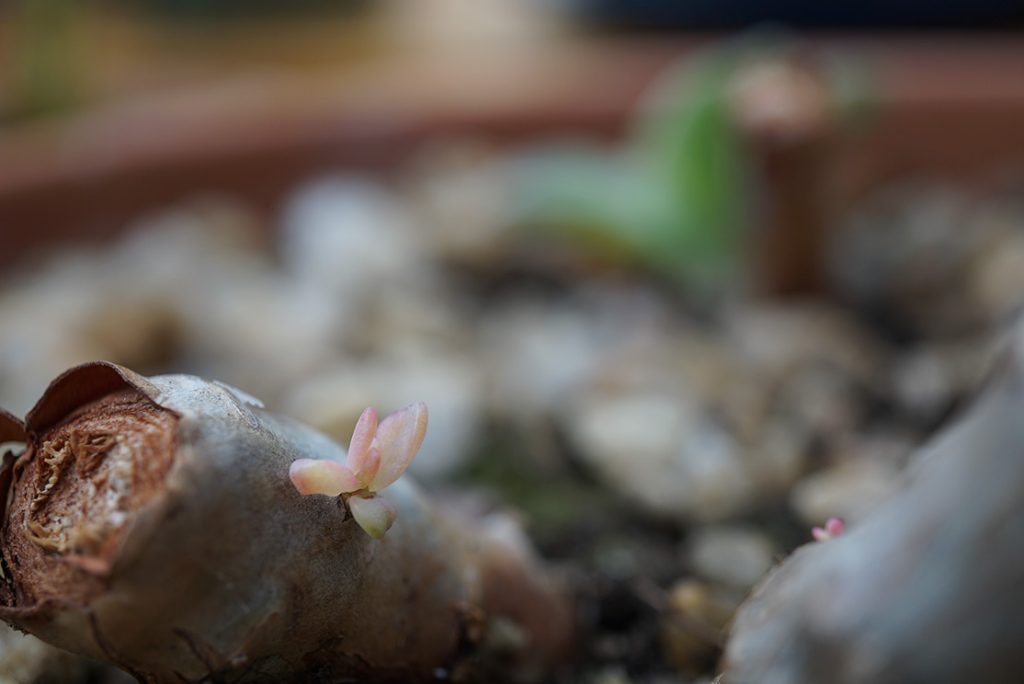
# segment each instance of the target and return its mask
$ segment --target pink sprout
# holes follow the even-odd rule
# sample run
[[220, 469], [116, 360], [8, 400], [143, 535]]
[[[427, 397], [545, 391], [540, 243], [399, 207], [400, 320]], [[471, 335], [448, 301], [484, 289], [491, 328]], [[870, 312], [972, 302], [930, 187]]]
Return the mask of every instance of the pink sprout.
[[369, 407], [363, 411], [354, 429], [345, 463], [324, 459], [299, 459], [292, 463], [289, 470], [290, 479], [301, 495], [318, 494], [343, 497], [357, 523], [374, 538], [381, 538], [394, 522], [397, 512], [393, 505], [377, 493], [397, 480], [406, 470], [422, 444], [427, 426], [427, 406], [422, 402], [415, 402], [391, 414], [378, 423], [375, 410]]
[[823, 528], [816, 526], [812, 528], [812, 536], [817, 541], [827, 541], [835, 538], [841, 535], [845, 529], [845, 523], [843, 519], [839, 517], [830, 517], [826, 522]]

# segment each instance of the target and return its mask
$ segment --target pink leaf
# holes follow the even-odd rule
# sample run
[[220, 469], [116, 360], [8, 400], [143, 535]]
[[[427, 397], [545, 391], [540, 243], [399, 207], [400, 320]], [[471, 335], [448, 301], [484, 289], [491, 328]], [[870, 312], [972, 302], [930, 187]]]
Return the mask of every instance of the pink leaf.
[[[355, 426], [349, 446], [347, 457], [347, 464], [354, 473], [361, 475], [366, 469], [366, 461], [377, 431], [377, 416], [375, 411], [372, 407], [368, 407], [361, 414]], [[363, 479], [370, 480], [372, 476]]]
[[428, 413], [426, 405], [422, 402], [416, 402], [405, 407], [385, 418], [378, 426], [376, 443], [380, 453], [381, 464], [369, 487], [370, 491], [378, 491], [394, 482], [407, 468], [420, 447], [426, 433]]
[[362, 467], [356, 474], [364, 488], [368, 488], [379, 470], [381, 463], [381, 457], [379, 449], [375, 446], [370, 448]]
[[309, 459], [300, 459], [293, 462], [289, 469], [289, 475], [292, 482], [301, 495], [318, 494], [333, 496], [358, 490], [363, 486], [350, 468], [334, 461]]
[[382, 538], [395, 521], [397, 514], [395, 507], [386, 499], [379, 497], [366, 498], [358, 496], [353, 496], [348, 499], [348, 505], [357, 524], [372, 537], [376, 539]]

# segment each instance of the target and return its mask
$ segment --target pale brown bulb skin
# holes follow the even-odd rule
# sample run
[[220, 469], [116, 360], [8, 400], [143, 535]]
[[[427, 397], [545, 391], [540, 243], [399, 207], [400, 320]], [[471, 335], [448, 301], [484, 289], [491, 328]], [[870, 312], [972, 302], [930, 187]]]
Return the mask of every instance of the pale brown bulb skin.
[[[572, 628], [568, 604], [549, 578], [523, 553], [486, 534], [481, 527], [440, 513], [404, 478], [381, 493], [397, 508], [397, 522], [380, 541], [369, 538], [331, 497], [299, 495], [288, 478], [289, 465], [297, 458], [343, 458], [342, 448], [318, 432], [262, 409], [254, 400], [226, 386], [191, 376], [142, 377], [114, 364], [95, 363], [73, 369], [55, 381], [27, 418], [27, 451], [5, 473], [10, 506], [1, 532], [7, 580], [0, 590], [0, 618], [65, 649], [114, 662], [145, 682], [197, 681], [210, 675], [248, 681], [301, 681], [355, 677], [365, 681], [428, 681], [441, 669], [457, 669], [476, 648], [471, 637], [496, 616], [514, 621], [528, 638], [520, 659], [531, 669], [551, 663], [566, 651]], [[59, 476], [40, 504], [31, 504], [49, 479], [55, 445], [66, 449]], [[101, 455], [88, 453], [108, 446], [103, 436], [113, 434], [113, 445]], [[517, 595], [511, 607], [492, 597]]]

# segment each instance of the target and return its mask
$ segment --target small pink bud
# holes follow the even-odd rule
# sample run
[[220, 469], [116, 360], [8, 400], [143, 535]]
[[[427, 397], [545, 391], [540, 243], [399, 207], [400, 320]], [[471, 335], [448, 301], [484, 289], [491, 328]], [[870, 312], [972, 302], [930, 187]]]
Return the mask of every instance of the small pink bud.
[[826, 532], [833, 537], [837, 537], [843, 533], [845, 529], [845, 523], [843, 519], [838, 517], [832, 517], [827, 520], [825, 527]]
[[835, 538], [841, 535], [845, 529], [845, 523], [842, 518], [836, 517], [830, 517], [826, 522], [824, 527], [812, 527], [812, 534], [813, 538], [818, 541], [827, 541]]
[[422, 402], [415, 402], [391, 414], [378, 424], [376, 413], [372, 408], [365, 409], [356, 423], [350, 443], [345, 465], [329, 460], [299, 459], [292, 463], [289, 470], [290, 479], [301, 495], [322, 494], [333, 496], [358, 492], [364, 494], [346, 497], [348, 507], [357, 523], [374, 538], [381, 538], [393, 524], [398, 512], [390, 502], [373, 494], [391, 484], [402, 475], [421, 446], [427, 428], [427, 406]]

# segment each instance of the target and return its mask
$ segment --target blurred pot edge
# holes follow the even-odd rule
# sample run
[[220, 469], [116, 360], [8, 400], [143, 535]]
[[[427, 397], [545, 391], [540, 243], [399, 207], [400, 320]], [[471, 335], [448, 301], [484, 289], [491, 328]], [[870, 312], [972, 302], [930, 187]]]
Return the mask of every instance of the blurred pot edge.
[[[131, 219], [195, 193], [221, 192], [243, 199], [260, 211], [273, 212], [289, 190], [304, 179], [335, 168], [353, 168], [390, 173], [425, 141], [450, 136], [481, 136], [500, 144], [513, 145], [565, 133], [615, 139], [625, 128], [637, 100], [662, 69], [709, 39], [709, 35], [683, 38], [617, 38], [575, 56], [572, 82], [564, 83], [565, 72], [520, 74], [512, 79], [463, 79], [457, 71], [445, 72], [437, 86], [444, 96], [408, 84], [421, 79], [396, 67], [390, 88], [361, 94], [330, 83], [315, 84], [269, 79], [118, 103], [82, 112], [68, 121], [17, 128], [0, 133], [0, 264], [58, 241], [105, 238], [123, 231]], [[1024, 164], [1024, 79], [1024, 46], [1010, 34], [816, 35], [803, 39], [813, 54], [852, 56], [869, 66], [873, 77], [874, 114], [861, 134], [837, 152], [836, 167], [840, 205], [895, 176], [919, 174], [970, 183], [987, 182]]]

